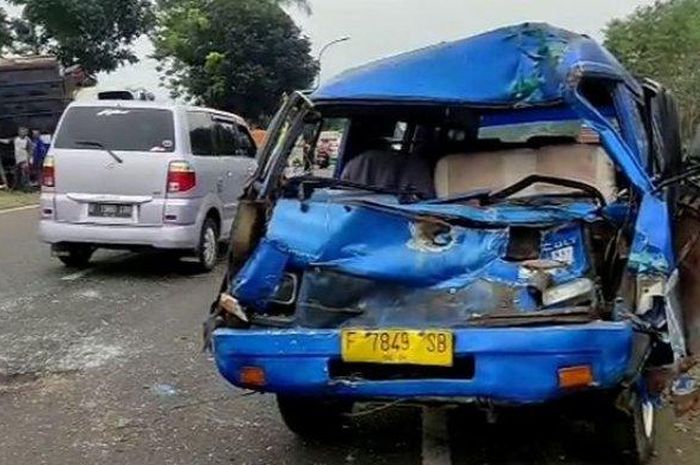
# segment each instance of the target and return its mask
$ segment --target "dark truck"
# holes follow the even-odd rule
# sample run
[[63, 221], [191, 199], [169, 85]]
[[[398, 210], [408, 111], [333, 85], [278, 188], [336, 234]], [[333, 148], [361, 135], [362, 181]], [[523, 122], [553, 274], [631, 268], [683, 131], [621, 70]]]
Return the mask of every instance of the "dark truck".
[[[20, 126], [52, 133], [63, 111], [70, 101], [73, 87], [78, 80], [74, 78], [79, 74], [70, 69], [63, 71], [57, 59], [50, 56], [38, 56], [34, 57], [0, 59], [0, 138], [10, 138], [15, 137]], [[11, 144], [0, 144], [0, 159], [6, 173], [14, 163], [13, 148]]]

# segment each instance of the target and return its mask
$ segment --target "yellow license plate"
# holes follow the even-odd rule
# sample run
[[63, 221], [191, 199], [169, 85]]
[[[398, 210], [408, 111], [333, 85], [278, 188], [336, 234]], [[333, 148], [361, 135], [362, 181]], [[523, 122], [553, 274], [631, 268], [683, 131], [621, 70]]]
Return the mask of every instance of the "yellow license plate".
[[454, 346], [453, 335], [450, 331], [436, 330], [379, 330], [347, 329], [341, 331], [341, 353], [343, 361], [388, 364], [408, 364], [438, 366], [452, 366]]

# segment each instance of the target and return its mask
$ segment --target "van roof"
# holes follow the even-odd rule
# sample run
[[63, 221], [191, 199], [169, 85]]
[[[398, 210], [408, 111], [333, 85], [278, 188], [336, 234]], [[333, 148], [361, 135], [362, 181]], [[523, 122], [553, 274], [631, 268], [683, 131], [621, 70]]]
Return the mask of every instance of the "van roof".
[[173, 102], [160, 102], [136, 100], [93, 100], [91, 101], [77, 101], [70, 104], [68, 108], [77, 107], [103, 107], [107, 106], [111, 107], [132, 108], [144, 108], [191, 111], [206, 111], [216, 115], [232, 119], [237, 123], [248, 127], [247, 123], [241, 116], [231, 113], [225, 112], [211, 108], [184, 105]]
[[376, 61], [340, 74], [314, 91], [310, 98], [317, 103], [389, 102], [441, 103], [480, 106], [546, 106], [563, 101], [566, 93], [585, 76], [623, 82], [637, 95], [641, 94], [641, 87], [610, 52], [589, 37], [541, 23], [526, 23], [498, 29], [454, 42], [447, 42]]

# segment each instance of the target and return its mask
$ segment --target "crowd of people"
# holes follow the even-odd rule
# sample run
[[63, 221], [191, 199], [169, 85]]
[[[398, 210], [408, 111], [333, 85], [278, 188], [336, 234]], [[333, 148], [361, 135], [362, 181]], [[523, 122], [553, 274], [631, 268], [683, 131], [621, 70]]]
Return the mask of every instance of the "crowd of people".
[[40, 185], [42, 167], [51, 142], [51, 136], [36, 129], [30, 132], [28, 128], [20, 127], [17, 134], [14, 138], [6, 139], [0, 139], [0, 144], [9, 145], [14, 154], [14, 164], [10, 165], [8, 174], [0, 162], [0, 184], [4, 184], [6, 187], [17, 190], [31, 190]]

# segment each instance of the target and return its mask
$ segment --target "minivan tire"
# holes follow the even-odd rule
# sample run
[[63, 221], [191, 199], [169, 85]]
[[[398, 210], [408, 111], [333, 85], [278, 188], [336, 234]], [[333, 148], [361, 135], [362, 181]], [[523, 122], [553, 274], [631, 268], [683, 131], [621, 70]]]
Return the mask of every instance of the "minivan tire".
[[[649, 461], [653, 453], [658, 426], [658, 414], [652, 402], [641, 395], [633, 389], [630, 389], [621, 396], [616, 405], [608, 405], [607, 414], [599, 419], [599, 432], [603, 434], [603, 439], [617, 455], [621, 463], [628, 465], [644, 465]], [[625, 408], [619, 407], [621, 398]]]
[[343, 432], [344, 428], [349, 425], [350, 416], [353, 406], [353, 402], [349, 401], [277, 394], [278, 409], [287, 428], [300, 437], [311, 439], [322, 439], [336, 436]]
[[87, 266], [95, 250], [94, 247], [85, 245], [72, 245], [66, 247], [63, 251], [65, 254], [58, 256], [59, 259], [65, 266], [73, 268], [83, 268]]
[[208, 272], [214, 269], [217, 263], [218, 258], [219, 230], [217, 222], [211, 218], [207, 218], [204, 222], [200, 234], [199, 242], [196, 253], [200, 268], [204, 271]]

